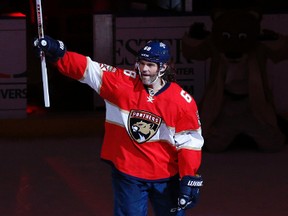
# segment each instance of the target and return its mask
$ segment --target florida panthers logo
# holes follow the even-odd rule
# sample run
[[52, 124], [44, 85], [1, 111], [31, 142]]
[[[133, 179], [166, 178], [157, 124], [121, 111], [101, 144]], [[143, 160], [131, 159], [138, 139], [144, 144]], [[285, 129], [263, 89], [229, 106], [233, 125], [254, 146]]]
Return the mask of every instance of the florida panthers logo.
[[160, 117], [148, 112], [140, 110], [131, 110], [129, 114], [128, 121], [129, 133], [130, 135], [136, 142], [140, 144], [145, 142], [149, 140], [156, 134], [161, 123], [161, 119]]

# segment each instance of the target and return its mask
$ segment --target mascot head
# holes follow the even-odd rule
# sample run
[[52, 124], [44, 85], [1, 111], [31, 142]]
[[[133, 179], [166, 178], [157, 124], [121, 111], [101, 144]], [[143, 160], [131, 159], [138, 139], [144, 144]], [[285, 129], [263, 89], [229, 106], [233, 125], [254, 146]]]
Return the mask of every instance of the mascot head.
[[248, 52], [256, 46], [257, 40], [260, 34], [260, 25], [262, 16], [259, 12], [252, 10], [233, 9], [227, 10], [222, 10], [218, 9], [220, 10], [215, 10], [212, 14], [212, 19], [213, 23], [212, 28], [212, 39], [214, 44], [220, 53], [222, 53], [230, 60], [236, 60], [241, 58], [244, 54]]

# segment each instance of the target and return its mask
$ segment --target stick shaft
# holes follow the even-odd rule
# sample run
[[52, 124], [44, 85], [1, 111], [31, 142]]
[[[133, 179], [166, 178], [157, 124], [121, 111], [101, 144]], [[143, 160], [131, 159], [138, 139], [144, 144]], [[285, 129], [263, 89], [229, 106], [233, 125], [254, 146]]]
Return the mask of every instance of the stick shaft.
[[[47, 68], [46, 64], [46, 60], [45, 55], [43, 51], [42, 50], [40, 54], [41, 58], [41, 66], [42, 76], [43, 90], [45, 107], [50, 107], [49, 89], [48, 84]], [[36, 0], [37, 23], [38, 31], [38, 35], [39, 39], [44, 37], [43, 18], [42, 11], [42, 7], [41, 0]]]

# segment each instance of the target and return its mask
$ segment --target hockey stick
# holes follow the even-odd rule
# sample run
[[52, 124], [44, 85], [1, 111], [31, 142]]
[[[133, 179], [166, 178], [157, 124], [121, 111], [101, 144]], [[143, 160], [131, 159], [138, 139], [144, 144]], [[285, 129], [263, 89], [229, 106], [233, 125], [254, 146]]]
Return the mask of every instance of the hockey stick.
[[[45, 55], [43, 51], [40, 52], [41, 64], [42, 77], [43, 87], [43, 91], [44, 97], [45, 107], [50, 107], [49, 91], [48, 86], [47, 71], [46, 60]], [[36, 0], [36, 7], [37, 19], [38, 35], [39, 39], [44, 37], [44, 31], [43, 22], [42, 9], [41, 0]]]

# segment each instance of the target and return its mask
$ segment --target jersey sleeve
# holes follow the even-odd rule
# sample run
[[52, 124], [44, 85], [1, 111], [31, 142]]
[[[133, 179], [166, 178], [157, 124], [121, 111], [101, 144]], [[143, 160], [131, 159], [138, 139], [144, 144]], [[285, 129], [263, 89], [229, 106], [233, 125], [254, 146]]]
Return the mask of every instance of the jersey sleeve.
[[199, 150], [180, 149], [178, 152], [178, 162], [180, 178], [187, 175], [191, 176], [195, 176], [200, 166], [202, 157], [202, 152]]
[[178, 119], [176, 125], [176, 130], [174, 138], [176, 144], [176, 148], [178, 149], [182, 149], [201, 150], [202, 146], [203, 146], [204, 140], [202, 134], [200, 119], [199, 117], [198, 110], [196, 103], [193, 99], [187, 101], [187, 104], [184, 104], [183, 109], [182, 108], [179, 115], [178, 113]]
[[[103, 74], [106, 72], [113, 72], [110, 74], [114, 74], [117, 70], [115, 67], [104, 64], [91, 60], [91, 58], [77, 53], [68, 51], [68, 53], [67, 51], [63, 57], [64, 58], [59, 59], [55, 64], [59, 71], [66, 76], [77, 80], [88, 85], [92, 88], [99, 94], [100, 94], [100, 90], [102, 86], [103, 80]], [[113, 82], [111, 80], [111, 86], [113, 86]]]
[[60, 72], [64, 75], [74, 79], [78, 80], [82, 79], [85, 73], [87, 66], [87, 57], [77, 53], [67, 51], [63, 57], [61, 58], [56, 62], [54, 64]]
[[202, 150], [201, 150], [204, 143], [204, 139], [202, 135], [200, 119], [199, 120], [198, 109], [196, 103], [191, 96], [192, 101], [186, 97], [186, 103], [184, 103], [183, 108], [178, 116], [178, 120], [176, 126], [176, 132], [174, 138], [178, 152], [178, 162], [180, 178], [186, 175], [194, 176], [199, 168], [201, 163]]

